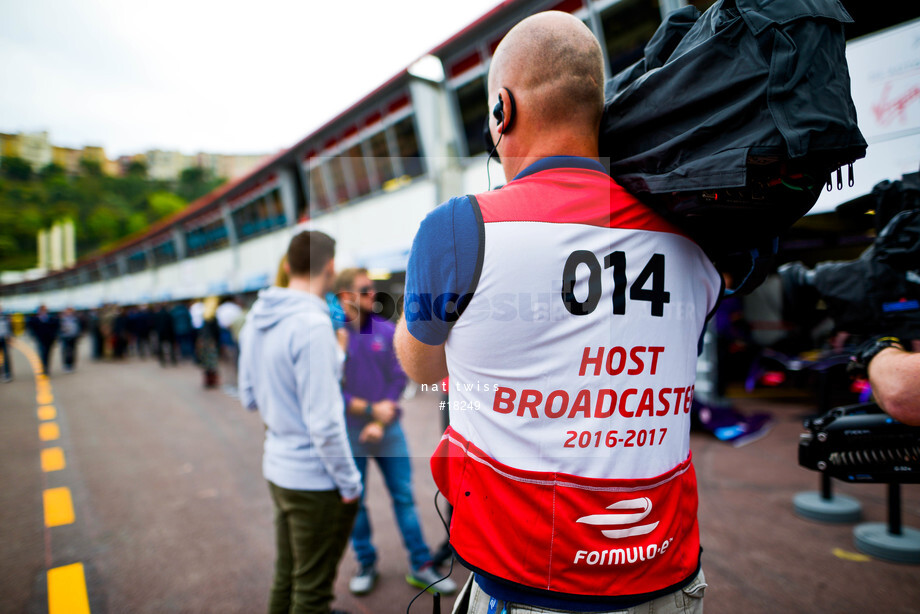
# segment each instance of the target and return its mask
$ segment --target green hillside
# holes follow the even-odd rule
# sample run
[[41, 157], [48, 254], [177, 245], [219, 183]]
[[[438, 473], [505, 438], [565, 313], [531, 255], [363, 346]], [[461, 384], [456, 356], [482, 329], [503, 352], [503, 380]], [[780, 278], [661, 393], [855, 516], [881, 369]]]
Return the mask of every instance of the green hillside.
[[147, 176], [147, 169], [143, 163], [133, 162], [123, 177], [104, 176], [98, 164], [87, 160], [82, 161], [79, 175], [70, 176], [55, 163], [35, 171], [24, 159], [4, 157], [0, 159], [0, 271], [21, 270], [35, 267], [37, 263], [37, 232], [63, 218], [74, 219], [78, 259], [145, 228], [155, 221], [179, 211], [189, 203], [219, 186], [225, 180], [213, 177], [201, 168], [187, 168], [176, 181], [151, 180]]

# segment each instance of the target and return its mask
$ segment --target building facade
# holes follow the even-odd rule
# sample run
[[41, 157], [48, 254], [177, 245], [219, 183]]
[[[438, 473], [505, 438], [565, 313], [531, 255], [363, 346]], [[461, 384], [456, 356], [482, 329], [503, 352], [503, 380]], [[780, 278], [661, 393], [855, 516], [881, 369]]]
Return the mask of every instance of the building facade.
[[[670, 0], [506, 0], [430, 52], [424, 59], [426, 65], [436, 64], [440, 70], [422, 69], [422, 61], [398, 73], [333, 119], [286, 150], [268, 158], [174, 216], [153, 225], [144, 235], [130, 238], [108, 252], [41, 279], [0, 286], [0, 296], [5, 308], [28, 311], [45, 302], [50, 308], [91, 307], [110, 302], [133, 304], [257, 290], [270, 284], [292, 233], [301, 228], [319, 229], [336, 238], [339, 266], [362, 266], [397, 278], [403, 272], [417, 225], [430, 210], [453, 195], [486, 191], [503, 177], [496, 161], [489, 162], [482, 134], [488, 111], [486, 77], [492, 53], [505, 33], [525, 16], [548, 9], [564, 10], [583, 20], [596, 34], [605, 54], [608, 77], [636, 61], [665, 15], [687, 2]], [[863, 194], [874, 182], [915, 170], [920, 156], [920, 107], [897, 136], [900, 159], [913, 159], [911, 168], [895, 168], [898, 163], [880, 159], [894, 145], [871, 142], [866, 160], [856, 162], [857, 176], [866, 168], [858, 186], [824, 194], [815, 209], [831, 211], [836, 204]], [[920, 9], [915, 6], [892, 10], [881, 18], [866, 0], [843, 2], [852, 13], [866, 15], [853, 30], [854, 43], [892, 32], [901, 35], [899, 46], [920, 39]], [[854, 92], [879, 74], [879, 64], [898, 60], [889, 48], [855, 43], [853, 53], [872, 53], [872, 57], [850, 59], [851, 66], [868, 66], [873, 74], [852, 74]], [[151, 176], [166, 177], [184, 165], [173, 151], [147, 155]], [[220, 169], [220, 159], [200, 153], [194, 163], [206, 168]], [[920, 85], [905, 81], [897, 83], [899, 90]], [[917, 71], [905, 71], [905, 79], [917, 79]], [[712, 1], [692, 2], [704, 10]], [[859, 115], [873, 111], [857, 107]]]

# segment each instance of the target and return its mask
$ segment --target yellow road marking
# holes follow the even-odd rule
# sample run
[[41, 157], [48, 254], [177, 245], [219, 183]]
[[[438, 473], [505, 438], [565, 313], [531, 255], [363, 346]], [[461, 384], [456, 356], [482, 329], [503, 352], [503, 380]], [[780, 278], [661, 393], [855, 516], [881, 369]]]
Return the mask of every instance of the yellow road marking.
[[49, 392], [45, 391], [41, 391], [36, 395], [36, 400], [39, 405], [47, 405], [53, 403], [54, 399], [53, 395]]
[[39, 425], [39, 437], [41, 441], [50, 441], [57, 440], [60, 436], [60, 430], [58, 424], [54, 422], [46, 422]]
[[59, 487], [45, 490], [43, 494], [44, 504], [45, 527], [53, 527], [71, 524], [75, 521], [75, 517], [71, 495], [69, 488], [65, 487]]
[[854, 552], [847, 551], [840, 548], [834, 548], [832, 552], [838, 558], [845, 560], [857, 562], [868, 562], [873, 559], [869, 556]]
[[63, 451], [60, 447], [53, 447], [41, 450], [41, 465], [44, 472], [48, 472], [60, 470], [66, 468], [66, 463]]
[[38, 408], [38, 418], [43, 421], [55, 420], [56, 416], [56, 408], [51, 405], [45, 405]]
[[86, 614], [90, 613], [84, 570], [82, 563], [76, 563], [70, 565], [49, 569], [47, 573], [49, 609], [49, 614]]

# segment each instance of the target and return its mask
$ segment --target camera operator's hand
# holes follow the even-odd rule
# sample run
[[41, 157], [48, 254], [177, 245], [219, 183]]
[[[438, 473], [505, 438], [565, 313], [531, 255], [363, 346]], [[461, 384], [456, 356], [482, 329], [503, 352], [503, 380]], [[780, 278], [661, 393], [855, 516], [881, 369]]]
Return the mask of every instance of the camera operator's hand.
[[920, 383], [920, 353], [913, 353], [890, 347], [881, 351], [869, 365], [869, 378], [876, 401], [887, 413], [899, 421], [909, 425], [920, 426]]
[[857, 377], [868, 378], [868, 367], [873, 358], [880, 352], [886, 348], [893, 347], [903, 351], [904, 347], [899, 338], [893, 336], [883, 335], [876, 335], [869, 339], [859, 346], [854, 354], [850, 357], [850, 361], [847, 366], [847, 373], [853, 377]]

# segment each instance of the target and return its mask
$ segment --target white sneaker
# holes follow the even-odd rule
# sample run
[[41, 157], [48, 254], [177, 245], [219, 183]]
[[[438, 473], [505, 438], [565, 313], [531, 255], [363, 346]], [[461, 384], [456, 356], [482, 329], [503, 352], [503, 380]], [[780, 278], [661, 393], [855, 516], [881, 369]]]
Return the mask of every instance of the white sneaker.
[[414, 570], [405, 578], [410, 585], [426, 590], [431, 593], [440, 593], [444, 595], [450, 595], [457, 591], [457, 586], [455, 582], [448, 577], [444, 577], [431, 563], [420, 568]]
[[374, 587], [378, 575], [374, 566], [362, 566], [356, 575], [352, 577], [349, 583], [349, 588], [352, 593], [358, 595], [368, 594]]

